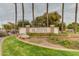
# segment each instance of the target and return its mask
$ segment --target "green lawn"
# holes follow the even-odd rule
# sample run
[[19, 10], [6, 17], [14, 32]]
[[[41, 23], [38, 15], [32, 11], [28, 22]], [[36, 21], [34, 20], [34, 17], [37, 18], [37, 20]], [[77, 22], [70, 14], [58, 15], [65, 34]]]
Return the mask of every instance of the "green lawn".
[[41, 47], [35, 46], [28, 44], [22, 42], [17, 40], [15, 36], [11, 36], [9, 37], [5, 40], [4, 40], [2, 48], [4, 49], [2, 49], [3, 51], [2, 50], [3, 54], [1, 55], [6, 56], [79, 56], [79, 52], [73, 52], [63, 51], [51, 49]]

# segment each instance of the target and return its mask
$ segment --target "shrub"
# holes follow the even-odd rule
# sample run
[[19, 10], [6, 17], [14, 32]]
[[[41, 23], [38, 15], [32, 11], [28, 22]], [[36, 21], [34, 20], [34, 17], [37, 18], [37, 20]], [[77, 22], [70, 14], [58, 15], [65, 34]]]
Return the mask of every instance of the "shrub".
[[56, 35], [58, 34], [48, 33], [27, 33], [28, 35], [33, 37], [34, 36], [38, 36], [36, 37], [41, 36], [39, 37], [43, 36], [47, 36]]
[[79, 49], [79, 42], [77, 41], [72, 41], [61, 38], [57, 36], [50, 36], [48, 40], [50, 42], [55, 44], [59, 44], [67, 48]]
[[72, 43], [69, 41], [67, 40], [62, 40], [64, 39], [60, 40], [57, 42], [65, 47], [69, 47]]
[[5, 32], [0, 32], [0, 37], [6, 36], [9, 35]]

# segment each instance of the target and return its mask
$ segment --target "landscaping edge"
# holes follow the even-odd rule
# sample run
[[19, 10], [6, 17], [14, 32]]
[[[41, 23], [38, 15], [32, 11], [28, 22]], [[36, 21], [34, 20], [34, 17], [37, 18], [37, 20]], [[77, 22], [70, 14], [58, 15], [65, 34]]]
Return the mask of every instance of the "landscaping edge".
[[28, 44], [31, 44], [32, 45], [41, 47], [46, 48], [58, 50], [67, 51], [78, 52], [79, 52], [79, 50], [73, 49], [67, 49], [63, 48], [65, 49], [61, 48], [49, 47], [42, 45], [30, 42], [20, 39], [17, 37], [18, 40]]
[[7, 36], [3, 38], [0, 44], [0, 56], [2, 56], [2, 49], [3, 43], [6, 38], [10, 37], [11, 36]]

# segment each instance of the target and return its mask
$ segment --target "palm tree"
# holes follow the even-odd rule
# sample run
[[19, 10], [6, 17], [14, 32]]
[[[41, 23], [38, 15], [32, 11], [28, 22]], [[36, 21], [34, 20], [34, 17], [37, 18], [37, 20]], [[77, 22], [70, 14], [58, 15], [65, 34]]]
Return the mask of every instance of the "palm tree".
[[15, 31], [17, 31], [17, 3], [14, 3], [15, 9]]
[[15, 7], [15, 24], [17, 24], [17, 3], [14, 3]]
[[22, 2], [22, 19], [23, 23], [22, 25], [24, 28], [24, 4]]
[[64, 3], [62, 3], [62, 25], [61, 30], [63, 33], [63, 29], [64, 17]]
[[75, 24], [74, 28], [75, 26], [74, 31], [76, 34], [77, 30], [77, 13], [78, 3], [76, 3], [75, 10]]
[[47, 19], [47, 28], [49, 26], [48, 17], [48, 3], [46, 4], [47, 6], [46, 7]]
[[[34, 20], [34, 3], [32, 3], [32, 12], [33, 22]], [[33, 24], [32, 24], [33, 26], [35, 25]]]

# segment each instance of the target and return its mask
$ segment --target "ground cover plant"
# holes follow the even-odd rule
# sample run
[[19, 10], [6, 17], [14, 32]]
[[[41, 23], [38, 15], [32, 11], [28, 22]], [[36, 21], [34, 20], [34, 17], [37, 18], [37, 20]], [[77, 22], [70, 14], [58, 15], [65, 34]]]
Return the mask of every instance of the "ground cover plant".
[[65, 38], [65, 35], [64, 38], [58, 37], [60, 36], [56, 36], [52, 35], [54, 36], [49, 36], [48, 42], [55, 44], [58, 44], [63, 46], [67, 48], [74, 49], [79, 49], [79, 41], [73, 41]]

